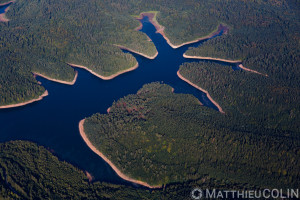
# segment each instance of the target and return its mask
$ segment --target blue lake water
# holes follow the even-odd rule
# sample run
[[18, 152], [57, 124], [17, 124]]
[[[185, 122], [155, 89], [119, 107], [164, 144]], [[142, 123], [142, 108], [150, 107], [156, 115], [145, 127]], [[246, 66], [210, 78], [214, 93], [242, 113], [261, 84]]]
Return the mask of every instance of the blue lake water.
[[0, 14], [6, 13], [5, 12], [6, 8], [10, 6], [12, 3], [7, 4], [2, 6], [0, 6]]
[[[176, 49], [171, 48], [160, 34], [155, 33], [155, 28], [149, 21], [147, 17], [142, 20], [143, 26], [142, 31], [146, 33], [152, 40], [156, 46], [159, 53], [155, 60], [150, 60], [138, 55], [133, 54], [139, 63], [138, 69], [121, 75], [112, 80], [106, 81], [102, 80], [82, 69], [76, 69], [79, 73], [77, 82], [72, 86], [52, 82], [40, 77], [36, 77], [49, 92], [49, 95], [42, 100], [23, 107], [0, 110], [0, 142], [15, 140], [27, 140], [35, 142], [50, 149], [61, 159], [71, 163], [83, 170], [90, 172], [97, 180], [105, 181], [114, 183], [131, 184], [119, 178], [107, 163], [89, 149], [80, 136], [78, 128], [78, 124], [81, 119], [88, 117], [97, 112], [106, 113], [107, 108], [111, 106], [113, 102], [127, 95], [136, 93], [144, 84], [159, 81], [168, 84], [174, 88], [176, 93], [185, 93], [192, 94], [198, 98], [204, 105], [216, 110], [216, 107], [207, 99], [206, 95], [178, 78], [176, 73], [183, 62], [205, 62], [194, 59], [186, 59], [181, 55], [190, 47], [201, 45], [201, 42]], [[231, 67], [236, 68], [236, 65], [223, 63], [225, 67]]]

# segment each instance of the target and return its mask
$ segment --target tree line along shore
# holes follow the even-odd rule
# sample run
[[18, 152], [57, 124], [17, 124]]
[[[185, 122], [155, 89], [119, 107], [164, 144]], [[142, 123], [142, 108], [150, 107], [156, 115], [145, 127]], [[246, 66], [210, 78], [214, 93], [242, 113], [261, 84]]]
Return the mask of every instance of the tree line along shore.
[[0, 173], [0, 199], [7, 199], [19, 200], [30, 199], [44, 199], [45, 197], [51, 199], [64, 199], [68, 198], [73, 199], [103, 199], [126, 200], [139, 199], [152, 200], [161, 199], [165, 200], [172, 199], [184, 199], [190, 197], [191, 189], [197, 187], [213, 189], [218, 187], [219, 189], [231, 187], [237, 189], [241, 189], [254, 186], [230, 182], [221, 182], [212, 178], [205, 176], [200, 179], [187, 182], [167, 185], [160, 189], [148, 189], [139, 187], [135, 187], [131, 185], [121, 185], [96, 181], [90, 182], [87, 176], [83, 171], [72, 165], [62, 161], [51, 153], [49, 149], [27, 141], [10, 141], [12, 142], [0, 143]]
[[[55, 0], [51, 5], [44, 0], [40, 1], [35, 0], [27, 4], [24, 0], [19, 0], [8, 12], [10, 23], [0, 23], [1, 53], [0, 65], [1, 105], [21, 101], [41, 94], [45, 91], [32, 76], [31, 70], [59, 76], [72, 81], [75, 73], [66, 63], [80, 63], [84, 66], [91, 66], [92, 71], [108, 76], [118, 71], [128, 69], [137, 62], [130, 54], [125, 54], [113, 44], [118, 44], [145, 54], [154, 56], [156, 52], [155, 47], [144, 34], [134, 30], [139, 24], [130, 14], [139, 14], [145, 10], [158, 10], [156, 18], [173, 45], [179, 45], [186, 41], [191, 41], [213, 32], [220, 23], [230, 27], [226, 34], [208, 41], [198, 47], [189, 49], [185, 55], [238, 60], [242, 60], [244, 66], [254, 71], [268, 75], [268, 77], [242, 71], [234, 71], [212, 63], [186, 63], [181, 66], [180, 73], [191, 82], [208, 91], [226, 112], [226, 116], [195, 104], [195, 97], [169, 93], [168, 87], [155, 84], [147, 85], [136, 95], [122, 99], [114, 103], [108, 115], [96, 114], [86, 119], [86, 132], [91, 135], [91, 142], [113, 162], [119, 169], [135, 179], [142, 180], [152, 185], [173, 183], [196, 179], [207, 175], [218, 180], [227, 180], [253, 184], [263, 187], [270, 186], [299, 187], [299, 135], [299, 93], [299, 45], [293, 41], [298, 38], [297, 2], [283, 0], [275, 2], [209, 1], [202, 2], [194, 1], [188, 4], [173, 0], [171, 9], [169, 1], [164, 0], [154, 3], [145, 1], [137, 6], [135, 0], [129, 1], [127, 8], [120, 2], [115, 0], [114, 4], [97, 2], [92, 7], [91, 2], [81, 2], [63, 3]], [[25, 28], [31, 24], [32, 13], [36, 14], [36, 23], [32, 27], [33, 35]], [[148, 97], [145, 91], [149, 92], [158, 91], [160, 96], [156, 98]], [[131, 140], [115, 134], [121, 128]], [[187, 139], [183, 133], [190, 132], [186, 127], [192, 127], [192, 137]], [[25, 95], [17, 92], [29, 88], [33, 91]], [[76, 19], [78, 20], [65, 23], [67, 17]], [[112, 117], [119, 125], [107, 121]], [[46, 7], [50, 12], [37, 12]], [[113, 141], [116, 139], [125, 146], [120, 146]], [[190, 156], [206, 154], [205, 158]], [[101, 131], [108, 127], [112, 130], [109, 132]], [[101, 138], [104, 134], [112, 140]], [[143, 163], [143, 168], [138, 168], [138, 163]], [[100, 141], [106, 144], [102, 146], [97, 145]], [[42, 30], [38, 27], [47, 24]], [[74, 4], [83, 6], [78, 9]], [[118, 152], [110, 156], [109, 152]], [[63, 11], [65, 16], [59, 15]]]
[[[219, 30], [215, 29], [221, 24], [231, 24], [236, 22], [226, 19], [218, 13], [210, 13], [207, 9], [212, 5], [229, 10], [234, 10], [236, 6], [242, 6], [244, 3], [236, 2], [230, 5], [225, 2], [212, 3], [208, 2], [201, 4], [195, 2], [191, 5], [180, 5], [181, 2], [173, 1], [173, 11], [161, 1], [158, 5], [147, 1], [137, 7], [133, 0], [126, 9], [122, 8], [119, 2], [114, 4], [97, 2], [97, 6], [90, 5], [91, 2], [71, 2], [63, 4], [57, 0], [50, 4], [44, 0], [40, 1], [35, 0], [30, 3], [20, 0], [12, 5], [8, 15], [13, 20], [8, 23], [1, 23], [1, 40], [5, 45], [1, 46], [3, 83], [0, 83], [4, 89], [0, 92], [4, 100], [0, 105], [11, 104], [15, 102], [21, 102], [39, 94], [35, 88], [40, 86], [39, 90], [43, 90], [42, 86], [33, 81], [29, 72], [37, 72], [50, 78], [68, 82], [73, 80], [75, 73], [66, 63], [72, 63], [83, 66], [87, 66], [92, 71], [103, 76], [109, 76], [132, 67], [136, 61], [131, 55], [123, 53], [114, 43], [148, 56], [154, 57], [157, 53], [154, 45], [145, 34], [135, 30], [139, 23], [131, 14], [135, 14], [138, 16], [146, 10], [158, 10], [151, 12], [155, 22], [161, 27], [168, 38], [175, 46], [181, 45], [187, 41], [192, 41]], [[11, 76], [18, 76], [22, 86], [30, 92], [20, 93], [22, 89], [18, 88], [16, 80], [4, 80]], [[179, 6], [183, 6], [192, 13], [197, 11], [198, 18], [191, 18], [180, 10]], [[38, 17], [33, 25], [31, 24], [32, 13], [37, 13]], [[49, 10], [60, 10], [56, 12], [38, 12], [43, 7]], [[75, 4], [80, 5], [85, 8], [89, 8], [88, 12], [84, 9], [71, 6]], [[225, 31], [230, 35], [237, 29], [233, 28]], [[77, 18], [76, 22], [66, 20], [73, 17]], [[85, 20], [87, 25], [84, 29], [80, 28]], [[247, 68], [252, 68], [254, 64], [246, 64]], [[30, 25], [31, 31], [23, 28]], [[14, 66], [14, 70], [8, 70], [10, 66]], [[267, 4], [262, 4], [261, 7], [265, 8]], [[271, 5], [273, 9], [279, 9], [275, 6]], [[251, 8], [255, 4], [250, 2]], [[4, 92], [10, 90], [11, 94]], [[198, 9], [203, 10], [200, 14]], [[19, 54], [13, 53], [18, 50]], [[38, 27], [43, 26], [43, 30]]]

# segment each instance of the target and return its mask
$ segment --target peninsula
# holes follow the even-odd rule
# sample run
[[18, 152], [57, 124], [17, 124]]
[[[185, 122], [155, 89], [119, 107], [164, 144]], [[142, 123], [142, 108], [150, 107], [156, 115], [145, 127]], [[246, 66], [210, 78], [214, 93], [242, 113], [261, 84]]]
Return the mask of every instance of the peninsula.
[[238, 67], [246, 71], [247, 71], [258, 74], [265, 76], [269, 76], [266, 74], [264, 74], [254, 70], [244, 67], [242, 63], [242, 60], [230, 60], [218, 58], [208, 57], [198, 56], [194, 56], [186, 55], [184, 52], [183, 56], [184, 58], [199, 59], [204, 60], [219, 61], [229, 63], [238, 64]]
[[161, 188], [161, 186], [153, 186], [148, 184], [148, 183], [138, 180], [133, 179], [122, 173], [108, 158], [93, 145], [88, 138], [85, 132], [84, 131], [84, 125], [85, 119], [84, 119], [79, 122], [79, 131], [82, 138], [88, 147], [95, 153], [99, 156], [112, 167], [112, 168], [121, 178], [130, 182], [131, 182], [142, 185], [149, 188]]
[[133, 70], [137, 69], [139, 65], [138, 64], [137, 62], [133, 67], [132, 67], [128, 69], [123, 70], [109, 76], [103, 76], [84, 66], [70, 63], [68, 63], [70, 66], [84, 69], [91, 73], [92, 74], [104, 80], [110, 80], [118, 76], [127, 72], [133, 71]]
[[[136, 19], [140, 20], [144, 18], [143, 17], [147, 16], [148, 17], [150, 22], [154, 25], [157, 31], [157, 33], [160, 33], [165, 39], [170, 46], [175, 49], [181, 47], [185, 45], [195, 43], [204, 40], [209, 39], [219, 34], [223, 31], [225, 33], [227, 33], [228, 29], [227, 27], [221, 24], [219, 26], [216, 31], [213, 32], [206, 36], [198, 38], [194, 40], [182, 43], [183, 44], [176, 45], [172, 43], [165, 33], [165, 27], [159, 24], [156, 18], [158, 12], [153, 12], [144, 12], [140, 13], [140, 16]], [[140, 30], [142, 27], [142, 25], [140, 25], [140, 26], [136, 28], [136, 30]]]
[[32, 73], [36, 76], [39, 76], [51, 81], [63, 84], [72, 85], [74, 85], [76, 81], [78, 76], [78, 72], [76, 70], [75, 75], [73, 81], [64, 81], [57, 79], [51, 78], [47, 76], [40, 73], [34, 72]]
[[158, 53], [157, 51], [156, 54], [153, 56], [149, 56], [145, 54], [139, 52], [126, 47], [121, 45], [114, 45], [120, 48], [121, 49], [129, 51], [137, 54], [149, 59], [155, 59], [157, 57]]
[[225, 113], [220, 105], [214, 100], [213, 99], [210, 95], [207, 90], [205, 90], [197, 85], [193, 83], [187, 79], [183, 77], [180, 73], [180, 71], [177, 72], [178, 77], [192, 86], [205, 93], [210, 101], [218, 108], [219, 112], [223, 113], [221, 114], [225, 114]]
[[0, 109], [4, 109], [18, 107], [24, 106], [31, 103], [42, 100], [43, 98], [49, 95], [48, 91], [46, 90], [42, 95], [35, 99], [30, 100], [25, 102], [14, 104], [7, 105], [1, 106], [0, 105]]

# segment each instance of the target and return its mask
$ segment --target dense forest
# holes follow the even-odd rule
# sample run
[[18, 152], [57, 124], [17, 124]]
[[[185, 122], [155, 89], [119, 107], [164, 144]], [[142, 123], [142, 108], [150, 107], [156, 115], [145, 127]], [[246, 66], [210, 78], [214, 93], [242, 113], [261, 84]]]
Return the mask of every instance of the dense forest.
[[6, 23], [0, 22], [0, 105], [10, 104], [36, 98], [46, 90], [34, 79], [32, 72], [38, 72], [53, 78], [68, 81], [73, 80], [75, 72], [67, 63], [83, 65], [102, 75], [107, 76], [131, 67], [137, 63], [132, 55], [122, 52], [115, 44], [121, 45], [148, 55], [155, 55], [156, 48], [146, 35], [134, 29], [140, 25], [135, 17], [146, 11], [157, 11], [157, 21], [164, 27], [167, 37], [176, 45], [207, 35], [215, 30], [219, 24], [226, 25], [230, 30], [220, 37], [209, 40], [199, 47], [188, 49], [186, 55], [205, 56], [228, 59], [241, 59], [244, 66], [269, 75], [267, 77], [240, 70], [235, 71], [215, 63], [185, 63], [180, 68], [180, 73], [186, 78], [208, 91], [224, 110], [225, 115], [200, 105], [198, 100], [191, 95], [173, 94], [171, 86], [155, 83], [146, 85], [135, 94], [129, 95], [113, 103], [109, 114], [96, 114], [88, 118], [84, 126], [89, 139], [102, 152], [123, 172], [131, 177], [153, 184], [167, 185], [161, 190], [148, 190], [104, 183], [89, 183], [83, 172], [68, 164], [60, 161], [44, 148], [28, 142], [15, 142], [0, 144], [0, 187], [2, 198], [15, 199], [50, 198], [111, 199], [185, 199], [193, 186], [227, 188], [260, 187], [299, 188], [300, 173], [299, 102], [300, 49], [299, 42], [299, 1], [293, 0], [266, 1], [262, 0], [212, 0], [206, 1], [192, 0], [188, 1], [174, 0], [141, 1], [133, 0], [124, 1], [118, 0], [61, 1], [57, 0], [18, 0], [11, 6], [7, 16], [10, 20]]
[[[251, 68], [268, 75], [272, 79], [280, 80], [283, 87], [293, 87], [300, 84], [299, 80], [300, 72], [299, 68], [300, 64], [300, 47], [298, 42], [300, 38], [300, 31], [299, 9], [294, 1], [285, 1], [250, 1], [246, 3], [242, 1], [238, 1], [234, 3], [231, 1], [223, 1], [222, 6], [228, 8], [225, 12], [216, 13], [218, 19], [227, 24], [230, 28], [228, 33], [208, 41], [196, 48], [191, 48], [185, 53], [188, 55], [220, 58], [232, 60], [242, 60], [245, 67]], [[218, 9], [221, 11], [221, 7], [217, 4]]]
[[[43, 88], [35, 83], [28, 83], [32, 78], [30, 72], [37, 72], [53, 78], [68, 81], [73, 80], [75, 72], [67, 63], [83, 65], [104, 76], [108, 76], [122, 70], [130, 68], [136, 64], [135, 59], [129, 54], [124, 53], [114, 44], [118, 44], [151, 56], [155, 55], [156, 51], [154, 44], [149, 40], [145, 34], [134, 30], [140, 24], [134, 17], [143, 12], [153, 10], [157, 11], [157, 21], [165, 28], [165, 32], [173, 44], [180, 44], [207, 35], [215, 30], [220, 23], [225, 24], [231, 29], [228, 34], [210, 41], [205, 46], [205, 53], [201, 48], [190, 50], [186, 53], [193, 55], [211, 55], [229, 58], [242, 58], [247, 66], [268, 72], [273, 70], [275, 74], [281, 73], [285, 78], [290, 76], [286, 72], [296, 66], [294, 61], [299, 59], [299, 49], [296, 42], [299, 38], [299, 27], [296, 23], [298, 10], [292, 8], [297, 8], [298, 2], [293, 0], [269, 1], [258, 0], [254, 1], [241, 1], [237, 0], [225, 1], [220, 0], [200, 1], [190, 1], [183, 3], [179, 0], [172, 0], [144, 1], [130, 0], [125, 3], [119, 0], [109, 1], [94, 0], [86, 1], [33, 0], [29, 2], [24, 0], [19, 0], [10, 6], [7, 16], [11, 21], [7, 23], [0, 23], [0, 42], [1, 64], [3, 77], [0, 90], [1, 99], [0, 105], [15, 103], [38, 96]], [[7, 78], [10, 74], [15, 75], [16, 71], [9, 70], [13, 67], [20, 71], [18, 83]], [[271, 66], [275, 63], [283, 63], [286, 70], [281, 70]], [[26, 92], [19, 90], [17, 84], [22, 84]], [[284, 52], [280, 57], [275, 51]], [[7, 94], [8, 90], [13, 92]]]
[[153, 185], [187, 181], [191, 179], [198, 179], [206, 174], [218, 180], [229, 180], [234, 182], [247, 183], [263, 187], [288, 188], [299, 187], [300, 145], [299, 135], [295, 136], [286, 131], [270, 127], [262, 127], [250, 118], [246, 122], [239, 119], [230, 115], [223, 115], [211, 109], [201, 106], [196, 98], [191, 95], [181, 94], [174, 94], [171, 87], [160, 83], [152, 83], [145, 86], [134, 95], [129, 95], [113, 103], [108, 114], [96, 114], [86, 119], [84, 126], [85, 131], [90, 141], [124, 173], [133, 178], [145, 181]]
[[[108, 76], [120, 71], [134, 66], [137, 63], [133, 56], [127, 53], [123, 53], [115, 44], [122, 45], [148, 55], [152, 56], [157, 52], [154, 45], [144, 33], [134, 30], [140, 23], [127, 13], [123, 12], [121, 13], [115, 9], [107, 7], [106, 3], [97, 0], [85, 2], [81, 1], [51, 1], [41, 0], [27, 1], [19, 0], [10, 6], [10, 9], [6, 15], [11, 20], [7, 23], [0, 23], [0, 35], [1, 71], [2, 81], [0, 90], [1, 100], [0, 105], [9, 104], [29, 99], [40, 94], [40, 90], [45, 90], [36, 83], [30, 83], [26, 80], [33, 80], [31, 72], [37, 72], [48, 76], [52, 78], [69, 81], [73, 80], [75, 72], [67, 63], [83, 65], [104, 76]], [[17, 81], [9, 79], [10, 74], [17, 75], [18, 71], [21, 76]], [[27, 90], [25, 93], [17, 87], [20, 83]]]
[[63, 161], [61, 161], [45, 148], [30, 142], [20, 141], [0, 143], [0, 199], [12, 200], [41, 199], [101, 199], [106, 200], [110, 199], [115, 200], [139, 200], [143, 199], [148, 200], [166, 199], [164, 200], [175, 199], [190, 199], [191, 190], [196, 187], [211, 189], [227, 189], [229, 188], [237, 190], [246, 188], [251, 189], [257, 189], [250, 185], [246, 185], [224, 181], [218, 181], [206, 175], [199, 179], [181, 183], [166, 185], [162, 189], [150, 190], [144, 188], [97, 182], [90, 182], [83, 171]]
[[213, 98], [218, 102], [226, 113], [226, 117], [232, 119], [231, 123], [235, 130], [250, 130], [254, 133], [263, 130], [269, 134], [278, 134], [278, 131], [284, 131], [285, 134], [297, 136], [300, 130], [300, 109], [296, 109], [300, 107], [300, 92], [298, 84], [291, 87], [285, 86], [285, 82], [280, 82], [271, 78], [245, 71], [231, 69], [220, 64], [212, 63], [194, 62], [192, 63], [186, 63], [181, 66], [179, 71], [182, 76], [188, 79], [192, 82], [208, 91]]

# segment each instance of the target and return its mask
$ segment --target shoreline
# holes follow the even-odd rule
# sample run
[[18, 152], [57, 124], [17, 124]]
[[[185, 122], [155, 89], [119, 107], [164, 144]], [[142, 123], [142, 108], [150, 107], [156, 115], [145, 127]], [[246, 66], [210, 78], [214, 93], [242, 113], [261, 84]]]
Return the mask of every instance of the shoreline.
[[154, 56], [149, 56], [145, 54], [141, 53], [131, 49], [124, 46], [115, 44], [115, 46], [119, 47], [121, 49], [129, 51], [137, 54], [149, 59], [155, 59], [157, 57], [158, 53], [158, 50]]
[[198, 89], [206, 94], [208, 98], [218, 109], [220, 113], [225, 114], [225, 113], [220, 105], [215, 101], [213, 99], [208, 92], [209, 91], [207, 91], [195, 84], [190, 81], [182, 76], [179, 71], [178, 69], [177, 73], [178, 77], [192, 86]]
[[0, 109], [4, 109], [18, 107], [24, 106], [31, 103], [42, 100], [43, 98], [49, 95], [48, 91], [46, 89], [45, 92], [40, 96], [36, 99], [34, 99], [21, 103], [14, 104], [2, 106], [0, 106]]
[[104, 76], [100, 75], [84, 66], [70, 63], [66, 63], [69, 65], [73, 67], [81, 68], [86, 70], [92, 74], [104, 80], [110, 80], [124, 73], [132, 71], [138, 68], [138, 63], [136, 63], [136, 65], [128, 69], [123, 70], [116, 73], [112, 75], [108, 76]]
[[[217, 31], [215, 31], [206, 36], [196, 39], [192, 41], [186, 42], [179, 45], [175, 45], [171, 43], [170, 39], [168, 38], [164, 32], [165, 27], [161, 26], [156, 20], [152, 20], [156, 17], [156, 13], [150, 12], [143, 12], [135, 19], [139, 20], [144, 19], [142, 18], [146, 16], [149, 17], [149, 21], [155, 26], [156, 30], [156, 32], [161, 34], [170, 46], [175, 49], [183, 46], [189, 44], [195, 43], [200, 41], [203, 40], [209, 39], [217, 35], [223, 30], [225, 35], [228, 31], [228, 27], [225, 26], [221, 24], [218, 27]], [[230, 60], [218, 58], [208, 57], [195, 56], [191, 56], [187, 55], [184, 52], [183, 57], [186, 58], [190, 58], [208, 60], [212, 60], [230, 63], [236, 64], [240, 64], [238, 66], [242, 69], [246, 71], [247, 71], [261, 75], [268, 77], [268, 75], [259, 72], [245, 67], [242, 64], [242, 60]], [[142, 24], [140, 21], [140, 25], [134, 30], [138, 30], [142, 29]], [[129, 50], [130, 52], [130, 49], [126, 49]]]
[[87, 171], [85, 171], [85, 174], [87, 178], [89, 181], [90, 184], [94, 179], [94, 177]]
[[79, 122], [79, 131], [82, 138], [88, 147], [95, 153], [102, 158], [105, 162], [109, 164], [112, 169], [116, 172], [118, 176], [127, 181], [134, 183], [150, 188], [160, 188], [163, 186], [152, 186], [145, 182], [133, 179], [127, 176], [120, 171], [110, 160], [93, 145], [89, 140], [84, 131], [84, 125], [85, 119], [84, 119]]
[[268, 75], [266, 74], [261, 73], [257, 71], [244, 67], [242, 63], [242, 60], [230, 60], [218, 58], [210, 57], [194, 56], [192, 56], [186, 55], [184, 52], [183, 57], [186, 58], [197, 59], [208, 60], [219, 61], [228, 63], [237, 64], [238, 64], [238, 67], [246, 71], [247, 71], [261, 75], [268, 77]]
[[261, 75], [268, 77], [268, 75], [266, 74], [261, 73], [257, 71], [244, 67], [243, 64], [239, 64], [238, 67], [246, 71], [247, 71]]
[[[6, 13], [8, 12], [10, 6], [8, 6], [4, 11], [4, 13], [0, 14], [0, 22], [7, 22], [10, 20], [6, 17]], [[16, 1], [9, 1], [9, 2], [1, 4], [0, 5], [1, 6], [5, 6], [13, 3]]]
[[[135, 19], [140, 20], [145, 16], [149, 17], [149, 21], [153, 24], [156, 29], [156, 32], [161, 34], [170, 46], [174, 49], [181, 47], [185, 45], [195, 43], [204, 40], [209, 39], [220, 33], [223, 29], [225, 33], [229, 30], [228, 29], [227, 27], [222, 25], [222, 24], [219, 25], [217, 31], [215, 31], [206, 36], [198, 38], [194, 40], [182, 43], [183, 44], [176, 45], [172, 44], [170, 40], [166, 35], [164, 31], [165, 29], [165, 27], [161, 25], [155, 20], [152, 19], [155, 17], [156, 13], [153, 13], [141, 12], [138, 18]], [[140, 30], [142, 27], [142, 25], [141, 25], [137, 27], [136, 30]]]
[[34, 72], [32, 73], [36, 76], [39, 76], [51, 81], [63, 84], [72, 85], [74, 85], [76, 81], [78, 76], [78, 72], [76, 71], [74, 78], [72, 82], [64, 81], [56, 79], [51, 78], [45, 75], [40, 74], [40, 73]]
[[198, 59], [207, 60], [211, 60], [225, 62], [234, 64], [238, 64], [242, 62], [242, 60], [230, 60], [218, 58], [210, 57], [194, 56], [192, 56], [186, 55], [184, 52], [183, 57], [185, 58]]

